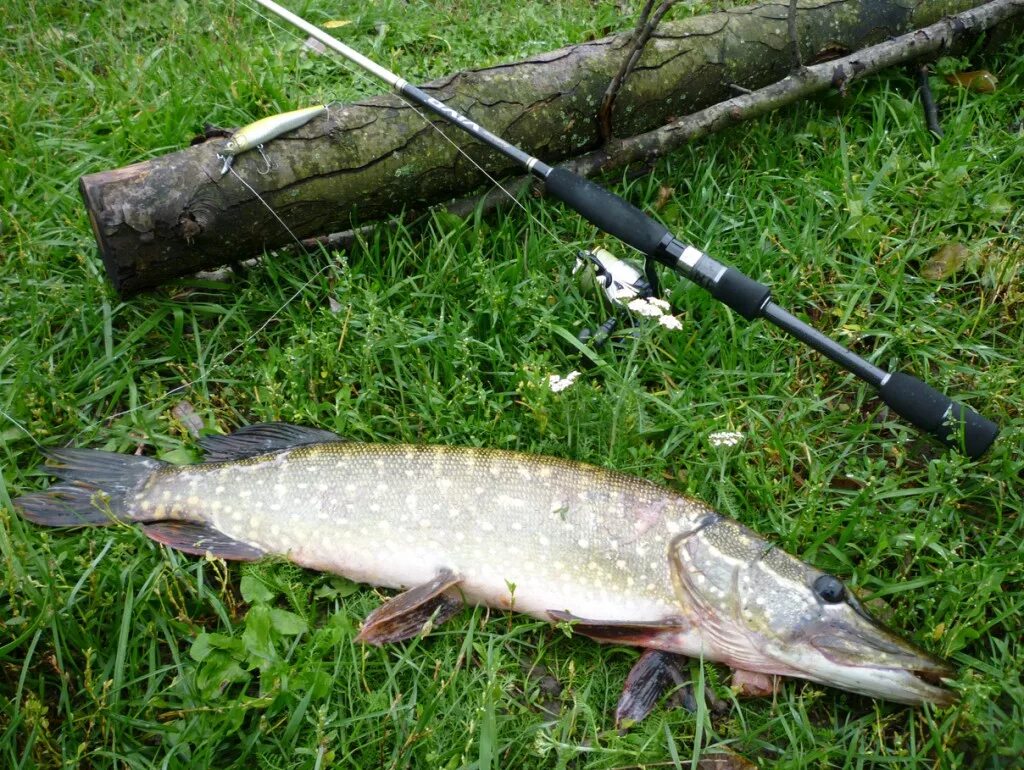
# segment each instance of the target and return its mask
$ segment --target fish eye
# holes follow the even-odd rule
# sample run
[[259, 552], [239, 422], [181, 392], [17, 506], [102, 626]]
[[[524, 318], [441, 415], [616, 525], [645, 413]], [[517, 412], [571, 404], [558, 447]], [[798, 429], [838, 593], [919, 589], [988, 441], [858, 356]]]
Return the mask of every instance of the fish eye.
[[832, 575], [824, 574], [816, 579], [813, 585], [813, 589], [817, 596], [823, 601], [828, 604], [836, 604], [845, 600], [846, 596], [846, 589], [842, 582]]

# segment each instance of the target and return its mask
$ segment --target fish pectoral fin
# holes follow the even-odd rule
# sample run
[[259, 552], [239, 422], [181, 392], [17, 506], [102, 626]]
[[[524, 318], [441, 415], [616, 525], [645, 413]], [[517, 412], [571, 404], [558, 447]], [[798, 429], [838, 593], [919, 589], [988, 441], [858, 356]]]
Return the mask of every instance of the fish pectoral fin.
[[281, 422], [272, 422], [245, 426], [228, 435], [212, 435], [201, 438], [198, 443], [204, 454], [204, 462], [217, 462], [241, 459], [308, 444], [343, 441], [341, 437], [329, 431]]
[[[616, 728], [624, 728], [636, 723], [647, 717], [663, 697], [674, 689], [666, 704], [670, 708], [681, 707], [692, 713], [698, 712], [698, 695], [695, 691], [691, 677], [684, 671], [683, 664], [687, 660], [684, 656], [659, 650], [647, 649], [639, 658], [629, 673], [616, 708]], [[728, 706], [717, 697], [709, 687], [704, 687], [704, 700], [709, 710], [715, 714], [724, 714]]]
[[383, 604], [367, 617], [355, 641], [377, 645], [406, 640], [430, 631], [433, 627], [439, 625], [457, 613], [462, 607], [461, 597], [451, 590], [461, 581], [462, 577], [449, 570], [440, 570], [435, 579], [401, 593]]
[[664, 635], [679, 633], [688, 629], [690, 625], [682, 618], [669, 618], [662, 621], [648, 621], [644, 622], [599, 620], [583, 618], [566, 611], [554, 610], [546, 610], [553, 621], [571, 623], [573, 631], [580, 634], [601, 642], [629, 644], [640, 646], [650, 646], [653, 641]]
[[200, 523], [180, 521], [160, 521], [142, 525], [143, 532], [153, 540], [186, 553], [202, 556], [208, 554], [225, 560], [244, 561], [254, 561], [264, 556], [265, 552], [256, 547], [234, 539], [214, 528]]
[[616, 728], [625, 727], [638, 722], [647, 717], [665, 694], [674, 686], [688, 687], [689, 683], [681, 667], [683, 658], [678, 655], [658, 650], [649, 649], [644, 651], [629, 673], [616, 708], [615, 717]]

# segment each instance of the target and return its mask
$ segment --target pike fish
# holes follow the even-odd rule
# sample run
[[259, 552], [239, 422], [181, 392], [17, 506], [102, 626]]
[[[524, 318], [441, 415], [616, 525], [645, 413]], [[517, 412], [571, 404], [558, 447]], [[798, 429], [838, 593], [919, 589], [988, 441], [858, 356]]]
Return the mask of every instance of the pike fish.
[[[270, 422], [201, 440], [206, 462], [181, 467], [144, 457], [73, 448], [51, 451], [51, 473], [61, 480], [44, 491], [16, 498], [15, 506], [29, 521], [48, 526], [102, 525], [120, 521], [138, 525], [149, 538], [184, 552], [244, 561], [278, 554], [302, 566], [402, 591], [368, 616], [357, 639], [377, 644], [410, 638], [452, 616], [463, 602], [509, 609], [549, 621], [569, 622], [576, 633], [598, 640], [722, 662], [738, 671], [794, 677], [900, 703], [948, 705], [955, 698], [941, 681], [954, 675], [950, 667], [876, 622], [840, 580], [785, 553], [734, 520], [719, 515], [707, 505], [640, 478], [567, 460], [493, 449], [350, 443], [327, 431]], [[633, 687], [659, 679], [659, 653], [642, 656]]]

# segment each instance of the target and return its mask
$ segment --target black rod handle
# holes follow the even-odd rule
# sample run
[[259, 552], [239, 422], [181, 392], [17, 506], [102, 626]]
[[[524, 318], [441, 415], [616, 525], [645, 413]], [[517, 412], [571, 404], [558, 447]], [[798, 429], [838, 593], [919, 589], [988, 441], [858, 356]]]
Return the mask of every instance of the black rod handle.
[[554, 167], [544, 180], [546, 191], [570, 207], [601, 230], [618, 238], [646, 255], [654, 255], [663, 239], [669, 235], [667, 228], [645, 213], [623, 199], [600, 186], [564, 168]]
[[883, 399], [896, 412], [949, 445], [960, 447], [973, 459], [981, 455], [995, 439], [999, 427], [974, 411], [953, 401], [913, 376], [903, 373], [887, 374], [801, 322], [770, 301], [770, 290], [739, 272], [718, 263], [706, 255], [675, 240], [662, 224], [612, 193], [564, 168], [553, 169], [397, 76], [271, 0], [255, 1], [404, 94], [407, 98], [442, 117], [545, 180], [548, 192], [571, 207], [593, 224], [650, 257], [669, 266], [708, 289], [716, 297], [750, 320], [763, 316], [879, 388]]
[[894, 372], [879, 386], [879, 392], [884, 402], [902, 417], [921, 429], [930, 433], [943, 443], [960, 450], [973, 460], [979, 458], [992, 444], [999, 432], [998, 426], [972, 409], [955, 401], [914, 376], [903, 372]]
[[989, 447], [999, 432], [997, 425], [973, 410], [953, 400], [909, 374], [885, 372], [771, 302], [770, 290], [742, 273], [675, 239], [666, 227], [644, 212], [600, 186], [563, 168], [554, 167], [545, 178], [546, 190], [605, 232], [618, 238], [643, 253], [671, 267], [705, 288], [716, 298], [750, 320], [762, 317], [821, 353], [878, 389], [886, 404], [911, 423], [973, 459], [980, 457]]
[[954, 400], [912, 375], [901, 372], [890, 373], [875, 366], [798, 319], [769, 300], [762, 309], [761, 315], [772, 323], [826, 356], [877, 389], [884, 402], [895, 412], [918, 428], [931, 434], [945, 444], [962, 452], [972, 459], [978, 459], [992, 444], [999, 432], [999, 426], [972, 409]]

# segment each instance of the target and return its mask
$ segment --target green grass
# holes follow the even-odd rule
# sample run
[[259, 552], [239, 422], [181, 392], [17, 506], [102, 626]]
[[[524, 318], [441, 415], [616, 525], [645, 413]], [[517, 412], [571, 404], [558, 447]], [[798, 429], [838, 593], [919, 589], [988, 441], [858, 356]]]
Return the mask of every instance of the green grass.
[[[692, 285], [666, 281], [684, 321], [682, 333], [643, 326], [561, 395], [545, 388], [546, 375], [581, 367], [569, 337], [604, 317], [570, 274], [572, 246], [595, 243], [593, 228], [551, 202], [527, 200], [523, 211], [459, 224], [444, 216], [379, 229], [353, 252], [271, 260], [232, 281], [189, 280], [122, 303], [106, 286], [75, 185], [80, 174], [113, 168], [182, 147], [204, 123], [239, 124], [272, 111], [377, 92], [324, 59], [299, 55], [296, 38], [271, 29], [242, 4], [15, 2], [5, 8], [0, 64], [0, 458], [0, 765], [7, 767], [693, 767], [691, 759], [723, 745], [771, 767], [1011, 767], [1024, 752], [1022, 521], [1024, 140], [1024, 47], [1020, 40], [970, 60], [1001, 78], [993, 96], [939, 88], [946, 139], [934, 146], [925, 130], [911, 80], [899, 71], [853, 85], [848, 100], [825, 96], [684, 148], [635, 181], [607, 180], [637, 205], [653, 206], [663, 185], [675, 191], [659, 215], [681, 236], [773, 286], [777, 300], [881, 366], [906, 368], [981, 409], [1004, 427], [996, 447], [977, 463], [944, 451], [883, 410], [869, 388], [762, 323], [746, 324]], [[791, 680], [776, 699], [733, 702], [725, 717], [661, 710], [623, 736], [612, 730], [612, 710], [636, 651], [570, 638], [545, 624], [479, 609], [465, 612], [427, 638], [379, 650], [352, 643], [360, 619], [380, 603], [381, 593], [278, 562], [240, 568], [169, 553], [132, 529], [44, 532], [14, 515], [9, 499], [44, 485], [40, 448], [72, 443], [191, 460], [197, 447], [170, 410], [187, 399], [212, 431], [273, 418], [318, 425], [354, 439], [487, 445], [553, 454], [622, 469], [698, 496], [888, 606], [892, 626], [959, 666], [960, 703], [946, 710], [905, 708]], [[525, 55], [630, 26], [610, 2], [508, 3], [474, 0], [446, 13], [426, 2], [332, 5], [313, 18], [350, 19], [345, 38], [414, 81]], [[954, 241], [968, 247], [968, 263], [942, 281], [922, 278], [922, 266], [938, 248]], [[551, 717], [530, 667], [541, 664], [565, 687]], [[705, 684], [729, 699], [727, 671], [711, 664], [695, 668]], [[745, 434], [736, 448], [712, 448], [706, 436], [728, 428]]]

